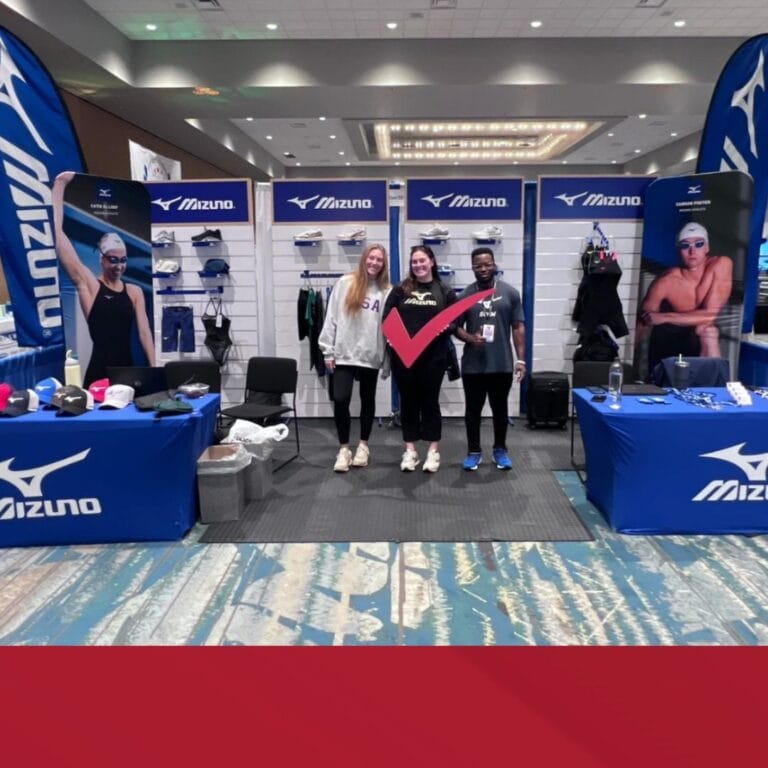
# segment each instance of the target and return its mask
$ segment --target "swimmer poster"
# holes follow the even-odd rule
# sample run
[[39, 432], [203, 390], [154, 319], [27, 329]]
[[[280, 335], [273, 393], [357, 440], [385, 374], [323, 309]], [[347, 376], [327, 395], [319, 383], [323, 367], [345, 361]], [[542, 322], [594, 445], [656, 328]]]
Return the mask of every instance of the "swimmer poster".
[[634, 359], [636, 375], [646, 381], [652, 379], [655, 366], [664, 358], [681, 354], [685, 357], [722, 357], [729, 361], [732, 379], [738, 375], [738, 360], [753, 193], [753, 183], [749, 176], [737, 170], [658, 179], [649, 186], [646, 194], [641, 267], [639, 275]]
[[[66, 348], [74, 349], [85, 382], [93, 358], [91, 372], [97, 379], [106, 376], [105, 369], [108, 365], [146, 365], [154, 356], [150, 199], [146, 188], [139, 182], [88, 175], [76, 174], [67, 178], [61, 178], [53, 184], [54, 224], [59, 228], [57, 198], [63, 197], [63, 237], [57, 237], [56, 249], [59, 265]], [[82, 277], [87, 284], [86, 293], [78, 289], [77, 281]], [[87, 318], [84, 305], [90, 309]]]

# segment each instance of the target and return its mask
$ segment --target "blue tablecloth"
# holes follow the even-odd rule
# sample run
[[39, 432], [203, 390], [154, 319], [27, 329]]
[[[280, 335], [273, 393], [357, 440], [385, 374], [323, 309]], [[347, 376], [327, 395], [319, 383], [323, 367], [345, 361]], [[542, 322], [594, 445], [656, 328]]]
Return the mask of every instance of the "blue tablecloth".
[[[573, 395], [586, 453], [588, 498], [598, 506], [615, 530], [627, 533], [768, 533], [768, 508], [766, 475], [768, 471], [768, 401], [755, 396], [750, 407], [726, 406], [715, 412], [667, 396], [668, 405], [644, 405], [635, 397], [624, 397], [621, 410], [611, 410], [606, 403], [594, 403], [588, 390], [575, 389]], [[707, 389], [722, 401], [730, 401], [727, 389]]]
[[54, 411], [41, 411], [14, 418], [0, 418], [0, 546], [14, 546], [180, 539], [194, 523], [197, 515], [196, 464], [198, 457], [213, 440], [220, 395], [211, 395], [190, 401], [194, 413], [156, 418], [152, 412], [138, 412], [132, 405], [123, 410], [95, 410], [76, 417], [56, 416]]
[[0, 382], [10, 383], [14, 389], [32, 388], [41, 380], [52, 376], [57, 378], [63, 382], [64, 361], [65, 353], [64, 347], [59, 346], [46, 349], [33, 349], [22, 351], [12, 356], [0, 357]]

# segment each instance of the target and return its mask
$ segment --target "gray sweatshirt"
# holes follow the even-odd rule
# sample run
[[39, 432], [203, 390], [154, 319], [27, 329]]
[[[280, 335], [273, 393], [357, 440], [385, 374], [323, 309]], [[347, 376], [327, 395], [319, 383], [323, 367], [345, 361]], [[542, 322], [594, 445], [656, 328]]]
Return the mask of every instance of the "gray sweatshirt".
[[368, 292], [358, 313], [350, 314], [345, 305], [347, 295], [352, 285], [353, 275], [349, 274], [341, 277], [335, 285], [329, 299], [324, 324], [318, 342], [325, 359], [333, 358], [337, 365], [357, 366], [376, 369], [381, 368], [384, 361], [385, 346], [381, 328], [381, 322], [384, 303], [390, 289], [381, 290], [374, 281], [369, 281]]

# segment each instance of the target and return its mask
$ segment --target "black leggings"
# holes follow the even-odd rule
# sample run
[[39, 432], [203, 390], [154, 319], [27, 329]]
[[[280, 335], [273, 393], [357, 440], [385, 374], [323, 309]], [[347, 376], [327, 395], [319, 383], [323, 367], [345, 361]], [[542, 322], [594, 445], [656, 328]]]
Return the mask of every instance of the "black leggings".
[[350, 407], [354, 381], [358, 379], [361, 405], [360, 414], [360, 440], [368, 441], [372, 428], [375, 412], [375, 400], [378, 376], [379, 370], [364, 367], [337, 365], [331, 379], [332, 397], [334, 408], [334, 418], [340, 444], [345, 445], [349, 443], [351, 422]]
[[465, 374], [462, 379], [465, 396], [465, 421], [469, 454], [481, 452], [480, 436], [481, 414], [487, 395], [492, 412], [494, 432], [494, 441], [493, 448], [506, 448], [506, 438], [508, 423], [508, 396], [511, 388], [513, 377], [513, 373], [490, 373], [488, 374]]
[[392, 368], [400, 396], [400, 413], [403, 438], [404, 442], [414, 442], [420, 439], [431, 442], [440, 441], [442, 424], [439, 398], [441, 386], [446, 366], [444, 357], [434, 360], [417, 360], [409, 370], [393, 355]]

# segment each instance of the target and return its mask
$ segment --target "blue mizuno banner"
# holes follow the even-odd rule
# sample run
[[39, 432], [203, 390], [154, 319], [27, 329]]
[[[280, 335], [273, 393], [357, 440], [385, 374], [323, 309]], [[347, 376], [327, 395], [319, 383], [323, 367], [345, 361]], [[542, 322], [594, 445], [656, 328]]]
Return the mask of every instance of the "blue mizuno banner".
[[158, 225], [169, 224], [202, 224], [208, 226], [219, 224], [247, 224], [251, 222], [252, 205], [250, 192], [251, 182], [245, 179], [231, 180], [188, 181], [145, 183], [151, 202], [151, 222]]
[[731, 56], [720, 76], [709, 107], [699, 150], [697, 173], [738, 170], [750, 175], [754, 181], [754, 193], [747, 261], [742, 331], [747, 333], [752, 330], [758, 291], [758, 267], [759, 249], [768, 201], [768, 96], [765, 91], [768, 71], [768, 34], [762, 34], [747, 41]]
[[564, 177], [544, 177], [539, 178], [539, 220], [641, 220], [643, 216], [643, 207], [645, 190], [654, 179], [647, 176], [620, 176], [594, 177], [586, 176]]
[[429, 179], [407, 180], [407, 219], [411, 221], [433, 221], [437, 220], [454, 221], [519, 221], [522, 217], [522, 179], [516, 178], [508, 179]]
[[388, 215], [387, 182], [383, 180], [352, 180], [340, 181], [324, 180], [320, 181], [304, 180], [273, 182], [273, 219], [275, 223], [289, 223], [356, 222], [365, 223], [386, 222]]
[[646, 192], [641, 267], [638, 285], [638, 311], [635, 342], [635, 374], [645, 380], [652, 378], [655, 367], [665, 358], [677, 356], [727, 358], [733, 376], [738, 370], [745, 268], [752, 204], [753, 180], [741, 172], [727, 171], [657, 179]]
[[54, 247], [51, 201], [51, 185], [56, 175], [65, 170], [83, 171], [85, 166], [80, 147], [67, 111], [49, 74], [34, 53], [6, 29], [0, 27], [0, 254], [11, 298], [19, 346], [49, 347], [63, 344], [63, 326], [58, 267]]

